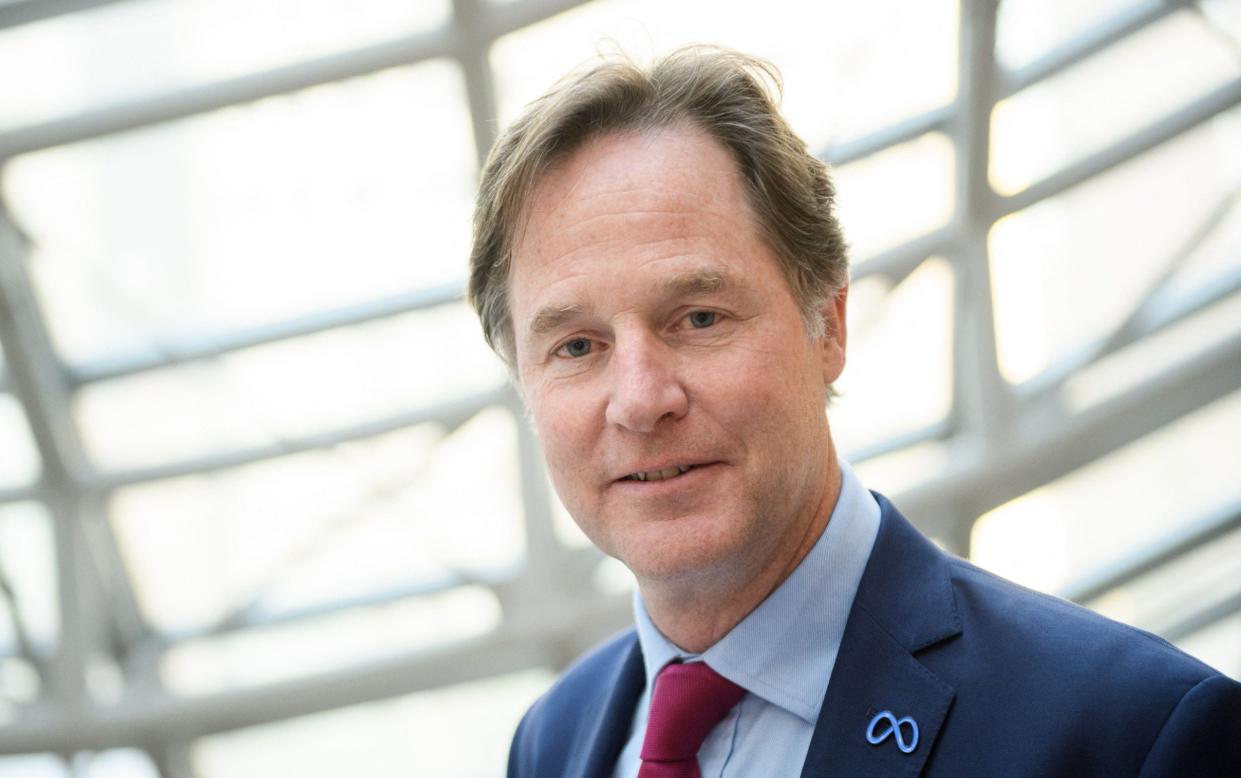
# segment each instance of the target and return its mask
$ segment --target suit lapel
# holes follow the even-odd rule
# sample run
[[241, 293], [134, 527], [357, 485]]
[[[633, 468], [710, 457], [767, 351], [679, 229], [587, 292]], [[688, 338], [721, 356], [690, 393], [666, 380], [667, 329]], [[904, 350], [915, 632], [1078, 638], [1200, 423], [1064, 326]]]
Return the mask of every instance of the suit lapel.
[[[960, 634], [961, 629], [955, 608], [946, 557], [909, 524], [887, 500], [876, 494], [882, 510], [880, 529], [851, 611], [802, 774], [803, 778], [868, 775], [915, 776], [922, 771], [953, 701], [955, 689], [929, 671], [915, 656], [919, 651]], [[919, 728], [916, 745], [909, 754], [902, 751], [894, 732], [873, 745], [867, 738], [868, 727], [874, 716], [888, 710], [895, 719], [911, 718]], [[872, 731], [877, 739], [890, 727], [891, 719], [881, 719]], [[912, 745], [912, 730], [906, 723], [900, 731], [905, 745]]]
[[635, 708], [645, 685], [645, 671], [642, 653], [635, 635], [630, 646], [616, 666], [614, 675], [609, 679], [601, 679], [600, 688], [611, 692], [601, 698], [599, 705], [586, 714], [595, 717], [595, 721], [584, 724], [584, 735], [571, 756], [567, 776], [587, 778], [611, 778], [617, 758], [629, 735]]
[[[846, 631], [846, 641], [836, 663], [802, 773], [803, 778], [860, 775], [915, 776], [921, 772], [954, 697], [954, 690], [927, 670], [865, 613], [855, 608]], [[877, 744], [869, 743], [866, 736], [871, 719], [882, 711], [889, 711], [897, 719], [911, 717], [918, 727], [916, 747], [908, 755], [900, 750], [894, 733]], [[912, 746], [911, 729], [903, 724], [901, 733], [905, 743]], [[882, 735], [890, 724], [882, 719], [874, 729], [874, 735]]]

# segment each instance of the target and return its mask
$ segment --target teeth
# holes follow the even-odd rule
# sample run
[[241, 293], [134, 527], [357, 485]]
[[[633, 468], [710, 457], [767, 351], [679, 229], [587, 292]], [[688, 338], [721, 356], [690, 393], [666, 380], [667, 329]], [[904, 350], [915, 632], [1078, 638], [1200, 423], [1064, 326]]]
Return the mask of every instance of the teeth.
[[655, 481], [664, 480], [687, 472], [693, 467], [688, 465], [683, 465], [665, 469], [648, 471], [634, 473], [629, 478], [640, 481]]

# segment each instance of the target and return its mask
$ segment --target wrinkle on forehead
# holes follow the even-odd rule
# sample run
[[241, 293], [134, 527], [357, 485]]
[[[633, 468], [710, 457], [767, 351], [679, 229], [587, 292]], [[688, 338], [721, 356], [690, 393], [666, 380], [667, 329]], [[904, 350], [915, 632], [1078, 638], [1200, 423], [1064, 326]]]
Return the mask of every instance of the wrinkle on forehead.
[[[685, 189], [654, 189], [650, 187], [636, 187], [622, 191], [599, 192], [578, 197], [571, 193], [541, 192], [527, 216], [519, 241], [516, 245], [517, 253], [543, 255], [548, 243], [574, 235], [590, 234], [595, 228], [606, 228], [611, 222], [634, 221], [652, 224], [671, 223], [682, 227], [687, 238], [693, 231], [693, 224], [709, 220], [723, 220], [732, 223], [734, 215], [718, 197], [705, 198]], [[544, 228], [541, 239], [533, 242], [530, 225], [537, 220]]]
[[[598, 201], [640, 193], [648, 199], [641, 210], [622, 209], [593, 215], [592, 219], [616, 215], [668, 215], [713, 213], [723, 218], [732, 218], [739, 210], [750, 213], [750, 206], [739, 168], [730, 151], [704, 131], [689, 122], [679, 122], [668, 126], [645, 130], [612, 132], [593, 138], [564, 157], [556, 160], [545, 170], [531, 189], [514, 238], [514, 249], [524, 250], [530, 222], [536, 217], [564, 224], [584, 204], [601, 205]], [[735, 179], [736, 186], [705, 189], [700, 185], [704, 167], [722, 170]], [[656, 140], [673, 139], [673, 148]], [[710, 141], [706, 146], [695, 142], [703, 139]]]
[[[656, 210], [643, 207], [599, 213], [597, 209], [582, 209], [588, 212], [581, 218], [574, 218], [573, 205], [568, 205], [560, 212], [539, 220], [539, 228], [531, 231], [516, 252], [523, 262], [547, 267], [569, 263], [580, 257], [588, 257], [597, 252], [624, 251], [634, 267], [672, 256], [689, 257], [700, 253], [720, 231], [737, 233], [745, 229], [745, 225], [737, 225], [735, 216], [693, 208]], [[618, 231], [626, 230], [624, 225], [637, 225], [618, 237]]]

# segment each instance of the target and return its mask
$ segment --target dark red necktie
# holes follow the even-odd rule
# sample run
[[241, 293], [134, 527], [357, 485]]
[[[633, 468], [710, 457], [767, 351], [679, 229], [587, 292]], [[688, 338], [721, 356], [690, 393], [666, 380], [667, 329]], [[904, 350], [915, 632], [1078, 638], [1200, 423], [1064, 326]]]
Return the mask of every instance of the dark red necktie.
[[701, 778], [697, 757], [697, 752], [708, 734], [741, 699], [746, 693], [745, 689], [724, 678], [702, 662], [685, 664], [675, 663], [665, 666], [656, 679], [646, 732], [641, 753], [641, 765], [637, 778]]

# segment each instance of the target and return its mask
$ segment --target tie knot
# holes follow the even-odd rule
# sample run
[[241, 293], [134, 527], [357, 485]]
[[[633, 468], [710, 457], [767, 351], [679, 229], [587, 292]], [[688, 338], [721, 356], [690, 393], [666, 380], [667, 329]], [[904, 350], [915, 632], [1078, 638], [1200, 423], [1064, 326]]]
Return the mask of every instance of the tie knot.
[[685, 664], [675, 663], [665, 666], [656, 679], [646, 733], [641, 754], [642, 760], [660, 762], [688, 761], [696, 766], [697, 752], [708, 734], [745, 695], [745, 689], [721, 676], [703, 662]]

